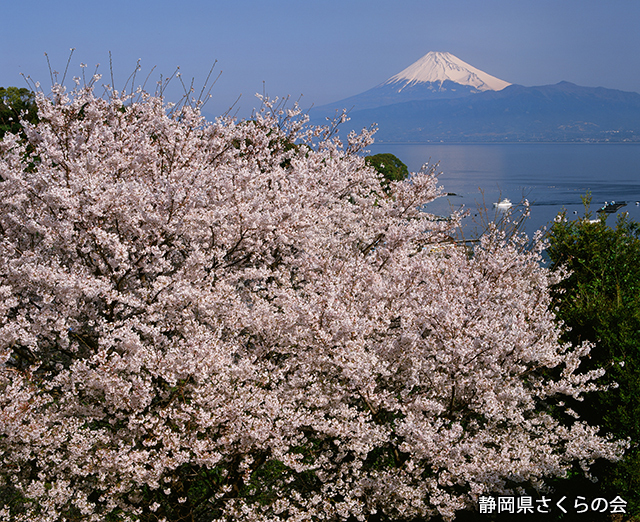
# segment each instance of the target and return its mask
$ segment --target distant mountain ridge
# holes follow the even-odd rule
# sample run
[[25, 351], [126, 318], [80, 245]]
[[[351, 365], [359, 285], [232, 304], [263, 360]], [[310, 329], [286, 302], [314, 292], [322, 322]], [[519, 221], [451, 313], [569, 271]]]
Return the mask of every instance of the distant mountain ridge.
[[379, 128], [376, 138], [378, 142], [496, 142], [523, 141], [594, 141], [601, 142], [640, 141], [640, 94], [601, 88], [581, 87], [568, 82], [561, 82], [554, 85], [531, 87], [512, 85], [498, 92], [489, 91], [458, 99], [412, 101], [365, 110], [351, 112], [349, 126], [354, 129], [360, 129], [376, 122]]
[[551, 85], [528, 87], [508, 83], [476, 69], [448, 53], [429, 53], [409, 67], [378, 86], [361, 94], [311, 111], [312, 121], [318, 123], [345, 107], [351, 119], [343, 129], [345, 133], [352, 129], [358, 130], [375, 122], [379, 126], [376, 142], [486, 142], [541, 141], [640, 142], [640, 94], [604, 88], [583, 87], [567, 82]]

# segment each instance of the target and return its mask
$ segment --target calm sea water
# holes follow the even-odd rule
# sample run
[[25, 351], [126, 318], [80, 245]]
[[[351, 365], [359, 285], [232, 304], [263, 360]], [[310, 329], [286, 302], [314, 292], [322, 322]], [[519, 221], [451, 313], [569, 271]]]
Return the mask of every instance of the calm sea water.
[[[485, 203], [493, 215], [493, 203], [507, 197], [515, 204], [525, 198], [531, 203], [531, 216], [525, 228], [529, 234], [549, 223], [562, 209], [566, 209], [569, 218], [585, 215], [581, 199], [589, 190], [592, 195], [591, 209], [594, 213], [607, 201], [627, 202], [627, 206], [619, 210], [618, 214], [625, 211], [635, 220], [640, 221], [640, 181], [640, 144], [520, 143], [509, 144], [373, 144], [369, 148], [371, 154], [386, 152], [394, 154], [408, 166], [410, 171], [419, 171], [424, 163], [438, 163], [439, 181], [446, 192], [456, 194], [431, 203], [429, 210], [438, 214], [445, 214], [451, 209], [463, 206], [473, 214], [477, 214], [477, 206]], [[616, 215], [610, 215], [607, 222], [614, 224]], [[470, 219], [465, 226], [473, 226]]]

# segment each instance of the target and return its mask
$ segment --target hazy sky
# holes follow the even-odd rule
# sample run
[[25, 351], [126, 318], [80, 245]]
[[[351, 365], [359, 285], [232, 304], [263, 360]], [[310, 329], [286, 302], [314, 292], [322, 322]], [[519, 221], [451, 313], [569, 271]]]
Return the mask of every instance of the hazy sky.
[[210, 0], [152, 1], [37, 0], [29, 2], [3, 1], [0, 37], [0, 86], [27, 86], [19, 73], [29, 75], [47, 87], [51, 81], [44, 53], [48, 53], [53, 68], [63, 73], [71, 46], [75, 48], [68, 76], [80, 75], [80, 62], [88, 64], [87, 73], [99, 63], [104, 82], [110, 82], [109, 54], [111, 50], [116, 88], [122, 88], [140, 58], [143, 69], [137, 76], [140, 83], [155, 65], [148, 88], [163, 75], [171, 75], [179, 65], [185, 79], [195, 77], [196, 86], [203, 82], [213, 62], [217, 59], [216, 74], [222, 70], [206, 112], [221, 114], [241, 95], [239, 116], [245, 116], [256, 103], [254, 93], [264, 91], [271, 97], [289, 95], [306, 106], [326, 104], [365, 91], [389, 78], [430, 51], [448, 51], [481, 70], [512, 83], [532, 86], [567, 80], [585, 86], [597, 86], [640, 92], [640, 1], [636, 0], [251, 0]]

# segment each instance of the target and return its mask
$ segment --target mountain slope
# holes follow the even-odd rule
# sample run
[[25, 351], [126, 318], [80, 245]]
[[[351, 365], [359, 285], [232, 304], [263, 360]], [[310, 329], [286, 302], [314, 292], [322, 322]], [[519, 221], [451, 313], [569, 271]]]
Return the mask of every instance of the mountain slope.
[[446, 141], [640, 141], [640, 94], [608, 89], [580, 87], [567, 81], [553, 85], [530, 87], [511, 85], [500, 91], [487, 91], [456, 99], [426, 100], [397, 103], [372, 109], [355, 110], [350, 114], [351, 120], [346, 127], [357, 129], [377, 123], [380, 128], [376, 136], [377, 141], [421, 142]]

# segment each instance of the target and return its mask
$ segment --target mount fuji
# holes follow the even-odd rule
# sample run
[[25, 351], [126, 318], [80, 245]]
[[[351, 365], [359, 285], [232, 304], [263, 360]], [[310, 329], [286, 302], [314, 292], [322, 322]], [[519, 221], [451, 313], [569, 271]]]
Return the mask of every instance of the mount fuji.
[[310, 111], [311, 122], [321, 124], [346, 108], [349, 112], [349, 121], [340, 127], [341, 135], [376, 124], [378, 129], [376, 142], [498, 142], [541, 141], [640, 142], [640, 94], [598, 87], [582, 87], [569, 82], [532, 87], [511, 84], [473, 67], [450, 53], [442, 52], [430, 52], [408, 67], [379, 85], [360, 94]]
[[474, 67], [448, 52], [429, 52], [411, 65], [377, 86], [360, 94], [315, 109], [314, 113], [328, 115], [344, 108], [356, 110], [370, 109], [392, 104], [418, 100], [451, 99], [487, 91], [500, 91], [511, 84]]

